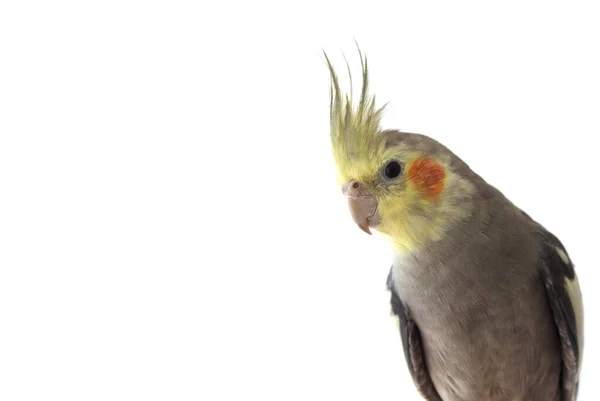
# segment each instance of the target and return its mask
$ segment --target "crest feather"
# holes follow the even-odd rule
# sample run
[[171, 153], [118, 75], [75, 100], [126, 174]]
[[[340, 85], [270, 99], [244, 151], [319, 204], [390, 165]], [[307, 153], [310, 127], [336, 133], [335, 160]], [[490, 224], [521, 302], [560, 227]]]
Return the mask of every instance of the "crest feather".
[[338, 76], [327, 54], [323, 52], [329, 68], [331, 78], [330, 85], [330, 133], [333, 147], [338, 155], [344, 154], [348, 156], [358, 153], [361, 149], [365, 149], [372, 137], [381, 131], [380, 123], [385, 105], [376, 109], [375, 96], [369, 94], [369, 75], [367, 58], [357, 45], [361, 63], [362, 75], [362, 86], [359, 100], [357, 105], [354, 104], [352, 84], [352, 77], [349, 65], [345, 57], [350, 83], [350, 94], [343, 94], [340, 88]]

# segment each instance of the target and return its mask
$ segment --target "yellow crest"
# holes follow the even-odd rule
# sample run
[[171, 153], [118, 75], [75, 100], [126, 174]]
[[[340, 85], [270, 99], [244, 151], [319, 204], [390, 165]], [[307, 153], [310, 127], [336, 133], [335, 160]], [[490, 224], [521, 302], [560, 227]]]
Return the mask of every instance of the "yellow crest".
[[362, 54], [358, 47], [362, 70], [362, 86], [359, 100], [357, 105], [354, 104], [352, 87], [352, 78], [350, 67], [346, 60], [350, 82], [350, 94], [343, 94], [340, 88], [338, 76], [328, 57], [324, 51], [325, 58], [328, 65], [331, 77], [330, 88], [330, 134], [334, 158], [340, 173], [344, 175], [361, 170], [360, 165], [367, 167], [374, 163], [383, 144], [383, 138], [379, 134], [381, 130], [380, 123], [384, 107], [376, 108], [375, 97], [369, 94], [369, 81], [367, 57]]

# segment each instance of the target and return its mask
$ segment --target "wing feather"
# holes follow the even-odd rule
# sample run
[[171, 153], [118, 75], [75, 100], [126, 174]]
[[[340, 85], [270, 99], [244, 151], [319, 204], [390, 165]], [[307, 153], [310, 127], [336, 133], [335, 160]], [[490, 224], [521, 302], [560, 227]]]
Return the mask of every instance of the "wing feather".
[[558, 332], [561, 344], [562, 366], [562, 392], [564, 401], [575, 401], [577, 397], [583, 350], [583, 309], [582, 296], [574, 266], [566, 250], [560, 241], [553, 235], [545, 230], [540, 265], [540, 275], [545, 287], [550, 306]]
[[404, 305], [393, 283], [392, 271], [390, 270], [387, 281], [387, 287], [391, 294], [391, 304], [392, 312], [399, 318], [399, 327], [406, 361], [414, 383], [421, 395], [428, 401], [442, 401], [431, 379], [426, 363], [424, 351], [422, 345], [420, 332], [415, 322], [412, 318], [409, 311]]

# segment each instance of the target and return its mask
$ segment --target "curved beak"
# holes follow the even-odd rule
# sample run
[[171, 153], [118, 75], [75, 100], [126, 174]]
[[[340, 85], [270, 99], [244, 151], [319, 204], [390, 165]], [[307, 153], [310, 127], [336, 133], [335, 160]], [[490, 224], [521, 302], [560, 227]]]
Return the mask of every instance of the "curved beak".
[[355, 223], [365, 232], [370, 235], [371, 234], [370, 227], [375, 228], [380, 222], [380, 217], [378, 213], [378, 204], [375, 196], [365, 189], [363, 185], [358, 180], [352, 180], [344, 186], [343, 191], [348, 199], [348, 203], [351, 215]]

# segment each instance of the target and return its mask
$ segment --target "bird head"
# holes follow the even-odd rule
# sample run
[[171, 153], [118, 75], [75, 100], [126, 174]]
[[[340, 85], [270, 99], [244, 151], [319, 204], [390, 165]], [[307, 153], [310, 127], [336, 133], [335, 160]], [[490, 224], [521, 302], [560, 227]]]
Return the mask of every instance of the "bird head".
[[330, 100], [330, 131], [333, 156], [337, 167], [337, 181], [343, 193], [347, 198], [351, 216], [360, 229], [369, 234], [373, 229], [391, 240], [398, 252], [413, 252], [421, 245], [440, 238], [453, 223], [468, 216], [470, 209], [469, 205], [473, 191], [473, 173], [463, 162], [444, 146], [428, 136], [381, 128], [381, 118], [385, 107], [376, 107], [375, 96], [369, 95], [369, 80], [367, 59], [359, 50], [362, 69], [362, 86], [359, 99], [355, 102], [351, 95], [342, 94], [337, 74], [326, 53], [325, 57], [331, 75]]

